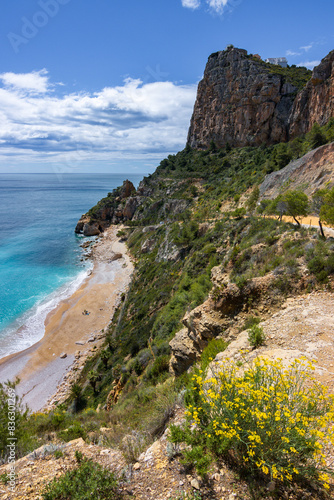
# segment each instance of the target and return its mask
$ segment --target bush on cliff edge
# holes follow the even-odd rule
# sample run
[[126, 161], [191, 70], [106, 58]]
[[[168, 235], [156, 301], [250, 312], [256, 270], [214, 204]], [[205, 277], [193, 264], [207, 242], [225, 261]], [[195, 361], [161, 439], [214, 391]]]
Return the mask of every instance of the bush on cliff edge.
[[297, 360], [288, 368], [284, 368], [281, 361], [274, 362], [263, 359], [258, 359], [250, 365], [245, 364], [241, 369], [233, 360], [228, 360], [212, 371], [212, 376], [206, 380], [204, 372], [194, 375], [192, 388], [187, 398], [186, 423], [183, 427], [171, 426], [171, 441], [175, 443], [185, 442], [189, 447], [183, 451], [185, 462], [196, 467], [199, 474], [204, 475], [209, 471], [210, 461], [223, 459], [233, 463], [239, 471], [251, 477], [288, 485], [312, 483], [329, 489], [329, 470], [326, 464], [325, 455], [326, 448], [334, 443], [333, 419], [334, 415], [334, 396], [327, 395], [326, 388], [318, 383], [311, 375], [312, 365], [303, 360]]

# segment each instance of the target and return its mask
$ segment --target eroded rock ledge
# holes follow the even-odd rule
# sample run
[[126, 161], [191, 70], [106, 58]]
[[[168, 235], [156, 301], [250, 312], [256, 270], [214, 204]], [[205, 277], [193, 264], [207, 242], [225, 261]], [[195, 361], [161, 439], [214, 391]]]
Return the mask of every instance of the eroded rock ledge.
[[258, 305], [262, 311], [266, 307], [262, 304], [269, 304], [278, 297], [270, 297], [269, 289], [276, 277], [271, 273], [263, 277], [254, 278], [241, 288], [234, 283], [228, 282], [227, 276], [218, 266], [212, 269], [212, 280], [219, 292], [211, 294], [203, 304], [186, 314], [182, 321], [185, 327], [177, 333], [170, 343], [172, 354], [170, 362], [170, 371], [175, 375], [179, 375], [185, 371], [198, 359], [210, 340], [217, 337], [227, 339], [234, 333], [233, 326], [237, 319], [242, 320], [250, 305], [253, 311]]

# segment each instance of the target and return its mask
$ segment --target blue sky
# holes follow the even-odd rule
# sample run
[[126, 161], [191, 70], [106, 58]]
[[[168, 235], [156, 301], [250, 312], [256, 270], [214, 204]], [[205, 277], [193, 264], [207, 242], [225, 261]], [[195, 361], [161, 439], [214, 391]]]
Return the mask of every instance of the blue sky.
[[2, 3], [0, 23], [0, 172], [32, 171], [36, 172], [58, 170], [65, 172], [151, 172], [164, 157], [183, 148], [196, 95], [196, 88], [210, 53], [224, 49], [229, 43], [265, 57], [287, 56], [289, 64], [299, 64], [313, 68], [334, 46], [334, 4], [331, 0], [270, 2], [266, 0], [13, 0]]

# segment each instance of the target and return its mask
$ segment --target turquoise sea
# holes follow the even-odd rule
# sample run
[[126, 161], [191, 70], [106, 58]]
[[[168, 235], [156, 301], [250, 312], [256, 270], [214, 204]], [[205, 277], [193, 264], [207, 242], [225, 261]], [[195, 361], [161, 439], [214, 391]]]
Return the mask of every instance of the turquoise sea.
[[82, 238], [73, 232], [79, 217], [127, 178], [137, 186], [143, 175], [93, 174], [0, 174], [0, 357], [25, 349], [39, 340], [44, 335], [44, 321], [47, 315], [57, 304], [60, 300], [69, 296], [78, 288], [87, 275], [91, 264], [81, 261], [82, 251], [80, 245]]

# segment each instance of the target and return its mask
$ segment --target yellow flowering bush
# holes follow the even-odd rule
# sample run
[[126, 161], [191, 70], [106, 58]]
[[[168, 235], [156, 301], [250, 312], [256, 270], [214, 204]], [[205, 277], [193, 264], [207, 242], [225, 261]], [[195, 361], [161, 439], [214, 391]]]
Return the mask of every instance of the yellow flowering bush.
[[305, 360], [297, 359], [286, 369], [281, 362], [258, 359], [251, 364], [239, 366], [229, 359], [207, 378], [199, 369], [193, 377], [191, 393], [187, 400], [186, 423], [183, 427], [172, 426], [170, 439], [174, 442], [184, 442], [189, 445], [184, 453], [186, 461], [195, 464], [199, 473], [205, 474], [212, 458], [230, 458], [245, 472], [285, 483], [308, 481], [312, 480], [328, 489], [329, 471], [325, 462], [325, 450], [334, 443], [334, 433], [332, 424], [334, 415], [334, 397], [327, 394], [326, 388], [318, 383], [312, 375], [313, 366]]

